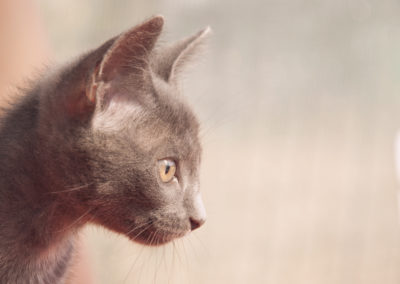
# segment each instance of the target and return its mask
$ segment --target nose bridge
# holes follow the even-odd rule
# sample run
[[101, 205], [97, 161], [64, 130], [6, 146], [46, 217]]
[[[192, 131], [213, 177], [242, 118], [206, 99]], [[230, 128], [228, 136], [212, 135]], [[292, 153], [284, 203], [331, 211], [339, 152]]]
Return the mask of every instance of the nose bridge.
[[204, 223], [204, 222], [206, 218], [206, 212], [200, 192], [197, 191], [190, 199], [190, 206], [188, 206], [188, 213], [189, 217], [202, 223]]
[[185, 205], [187, 216], [191, 226], [191, 230], [194, 230], [198, 228], [205, 222], [206, 218], [206, 211], [203, 202], [201, 194], [199, 190], [199, 182], [197, 177], [193, 178], [188, 183], [185, 192]]

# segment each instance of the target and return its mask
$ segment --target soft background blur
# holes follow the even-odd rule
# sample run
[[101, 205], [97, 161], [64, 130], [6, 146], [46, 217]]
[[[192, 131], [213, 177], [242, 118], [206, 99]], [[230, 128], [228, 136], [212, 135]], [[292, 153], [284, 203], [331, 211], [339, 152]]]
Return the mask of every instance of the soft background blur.
[[[212, 0], [73, 1], [69, 0], [41, 0], [36, 2], [38, 13], [47, 43], [55, 61], [63, 62], [100, 43], [154, 14], [163, 14], [166, 19], [164, 41], [176, 40], [189, 35], [209, 24], [214, 32], [207, 51], [196, 66], [190, 69], [184, 81], [186, 94], [203, 123], [204, 159], [202, 167], [202, 190], [208, 213], [208, 220], [204, 226], [189, 237], [162, 248], [144, 248], [103, 229], [90, 227], [84, 233], [97, 283], [400, 283], [400, 233], [397, 209], [397, 183], [395, 174], [393, 141], [400, 122], [400, 5], [398, 1], [311, 1], [254, 0], [250, 1]], [[21, 13], [32, 6], [23, 6]]]

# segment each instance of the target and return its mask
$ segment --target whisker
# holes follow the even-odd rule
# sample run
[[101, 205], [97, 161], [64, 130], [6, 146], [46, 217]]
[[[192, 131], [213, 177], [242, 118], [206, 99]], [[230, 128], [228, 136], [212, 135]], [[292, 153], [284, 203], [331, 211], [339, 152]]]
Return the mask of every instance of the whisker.
[[[55, 194], [72, 192], [81, 190], [86, 189], [90, 189], [90, 186], [94, 185], [96, 183], [92, 182], [91, 183], [80, 185], [68, 187], [64, 190], [61, 190], [48, 192], [48, 194]], [[110, 180], [102, 184], [96, 186], [99, 188], [103, 187], [113, 182], [115, 182]]]
[[176, 247], [176, 242], [173, 242], [174, 248], [177, 254], [178, 260], [180, 264], [183, 264], [181, 260], [181, 259], [178, 249]]
[[219, 110], [213, 115], [211, 115], [209, 119], [203, 121], [202, 125], [206, 125], [207, 128], [201, 127], [199, 135], [200, 139], [202, 140], [204, 144], [209, 144], [209, 136], [214, 132], [219, 129], [223, 126], [225, 126], [229, 123], [235, 122], [239, 117], [243, 117], [243, 112], [251, 110], [251, 106], [249, 102], [248, 104], [242, 104], [234, 108], [224, 112], [225, 115], [221, 118], [217, 118], [220, 112]]
[[152, 239], [151, 237], [150, 246], [154, 245], [153, 244], [154, 239], [155, 241], [157, 230], [152, 233], [153, 235]]
[[55, 191], [47, 192], [50, 194], [54, 194], [65, 193], [72, 192], [80, 190], [90, 188], [88, 187], [94, 183], [89, 183], [91, 184], [81, 185], [77, 186], [65, 189], [66, 190]]
[[127, 280], [135, 265], [141, 255], [144, 250], [144, 246], [142, 246], [140, 252], [139, 250], [139, 254], [136, 257], [131, 266], [128, 272], [123, 281], [124, 284]]
[[173, 240], [172, 245], [172, 259], [171, 264], [172, 262], [171, 266], [172, 266], [169, 273], [168, 274], [168, 282], [169, 284], [172, 276], [172, 274], [175, 268], [175, 240]]
[[125, 235], [130, 236], [128, 235], [134, 232], [134, 231], [144, 227], [145, 226], [153, 223], [153, 221], [152, 220], [145, 222], [140, 224], [140, 225], [133, 226], [133, 228], [127, 232], [126, 231]]
[[186, 272], [186, 279], [189, 274], [190, 276], [190, 270], [188, 257], [185, 246], [183, 240], [184, 239], [180, 239], [181, 246], [183, 249], [184, 258], [185, 262]]
[[76, 219], [76, 220], [66, 227], [65, 227], [60, 230], [56, 231], [57, 232], [62, 232], [66, 231], [70, 229], [75, 225], [87, 215], [95, 208], [91, 208], [86, 211], [86, 212]]
[[167, 246], [165, 246], [167, 245], [163, 246], [162, 261], [163, 266], [164, 264], [165, 273], [169, 272], [168, 271], [168, 269], [166, 259], [166, 252]]
[[196, 249], [195, 248], [195, 247], [192, 242], [190, 236], [186, 238], [185, 238], [188, 242], [190, 247], [191, 247], [192, 250], [195, 255], [196, 259], [199, 259], [199, 255]]
[[150, 223], [143, 229], [137, 234], [132, 238], [135, 239], [137, 238], [149, 228], [152, 226], [152, 222]]
[[208, 255], [210, 256], [211, 254], [208, 248], [198, 235], [197, 236], [196, 232], [194, 232], [190, 235], [193, 235], [202, 246], [205, 251], [207, 254]]
[[[149, 245], [150, 246], [152, 246], [156, 231], [152, 231], [154, 232], [151, 232], [146, 241]], [[148, 255], [147, 262], [150, 263], [154, 251], [152, 250], [151, 249], [151, 254]], [[149, 265], [148, 268], [150, 267], [154, 267], [151, 265]], [[147, 273], [148, 276], [150, 274], [148, 273]], [[147, 271], [149, 272], [149, 270]]]
[[[156, 254], [156, 257], [155, 266], [153, 266], [154, 268], [153, 283], [156, 283], [157, 278], [158, 264], [157, 266], [158, 262], [158, 254]], [[157, 231], [156, 229], [155, 236], [157, 235]]]
[[[151, 226], [152, 222], [153, 221], [147, 221], [149, 222], [145, 222], [138, 225], [134, 225], [132, 229], [131, 229], [127, 232], [126, 232], [123, 234], [129, 238], [134, 239], [138, 237]], [[120, 251], [124, 246], [122, 243], [120, 246], [116, 245], [115, 248], [118, 251]], [[139, 231], [137, 230], [142, 230], [134, 236], [132, 238], [131, 236], [135, 231]], [[117, 237], [117, 235], [113, 234], [112, 235], [112, 236]], [[147, 228], [144, 228], [145, 227]]]

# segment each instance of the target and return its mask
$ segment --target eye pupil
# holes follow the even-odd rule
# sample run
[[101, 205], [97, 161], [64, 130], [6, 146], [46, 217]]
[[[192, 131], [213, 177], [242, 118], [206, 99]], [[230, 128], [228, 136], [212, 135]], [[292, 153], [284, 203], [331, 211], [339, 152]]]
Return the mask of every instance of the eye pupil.
[[159, 168], [159, 173], [160, 177], [163, 182], [167, 182], [171, 181], [175, 177], [176, 169], [176, 165], [174, 161], [169, 159], [162, 159], [164, 160], [159, 160], [158, 166]]

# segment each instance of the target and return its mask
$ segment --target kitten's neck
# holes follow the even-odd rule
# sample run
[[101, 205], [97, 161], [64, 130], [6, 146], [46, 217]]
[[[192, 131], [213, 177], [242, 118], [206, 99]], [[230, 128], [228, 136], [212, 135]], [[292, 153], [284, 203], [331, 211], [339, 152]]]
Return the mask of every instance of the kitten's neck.
[[78, 224], [74, 224], [74, 212], [68, 212], [69, 208], [56, 195], [52, 195], [48, 185], [55, 183], [47, 182], [45, 178], [52, 179], [44, 174], [44, 170], [41, 161], [37, 159], [40, 149], [34, 141], [39, 141], [36, 136], [37, 110], [37, 94], [33, 93], [21, 102], [16, 109], [9, 113], [6, 121], [0, 131], [0, 222], [1, 226], [0, 243], [0, 283], [20, 283], [32, 278], [32, 282], [47, 283], [58, 283], [65, 271], [72, 255], [74, 235]]
[[29, 250], [25, 251], [25, 258], [17, 254], [20, 253], [21, 248], [10, 247], [5, 250], [2, 249], [0, 255], [1, 259], [0, 276], [0, 283], [41, 283], [45, 284], [56, 283], [64, 283], [68, 274], [68, 268], [72, 260], [74, 252], [74, 238], [66, 238], [49, 246], [46, 250], [34, 251]]

